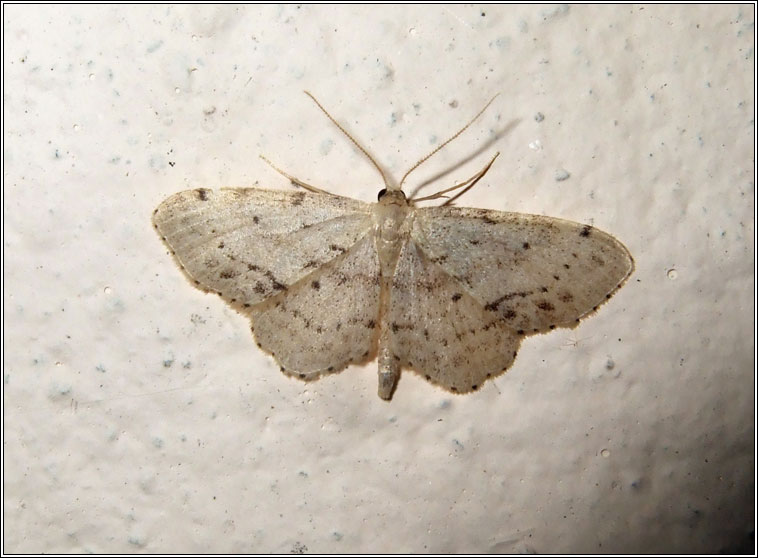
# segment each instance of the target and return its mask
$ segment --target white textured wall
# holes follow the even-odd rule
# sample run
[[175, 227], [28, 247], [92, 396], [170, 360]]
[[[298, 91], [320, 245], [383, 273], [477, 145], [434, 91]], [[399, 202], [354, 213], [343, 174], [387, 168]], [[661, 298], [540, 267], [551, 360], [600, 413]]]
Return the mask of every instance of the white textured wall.
[[[754, 6], [216, 7], [5, 5], [4, 10], [4, 550], [8, 552], [463, 552], [681, 552], [752, 551], [754, 486], [753, 356], [754, 266]], [[461, 200], [461, 205], [545, 214], [594, 224], [620, 238], [636, 258], [636, 273], [607, 305], [575, 329], [525, 340], [513, 369], [472, 396], [451, 396], [406, 372], [391, 404], [377, 399], [375, 364], [308, 384], [287, 378], [253, 343], [245, 318], [188, 284], [151, 228], [150, 212], [167, 195], [191, 187], [251, 186], [290, 187], [257, 156], [263, 152], [292, 174], [334, 192], [373, 202], [382, 181], [303, 94], [309, 88], [397, 178], [420, 156], [467, 121], [495, 92], [501, 94], [479, 123], [415, 175], [415, 184], [481, 150], [474, 160], [441, 179], [438, 189], [474, 173], [497, 150], [502, 154], [486, 178]]]

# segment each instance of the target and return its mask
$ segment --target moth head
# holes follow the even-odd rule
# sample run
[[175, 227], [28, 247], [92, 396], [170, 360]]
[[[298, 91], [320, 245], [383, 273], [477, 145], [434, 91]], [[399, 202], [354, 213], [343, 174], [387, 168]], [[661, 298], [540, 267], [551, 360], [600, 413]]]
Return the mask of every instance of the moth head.
[[383, 204], [406, 205], [408, 204], [407, 198], [403, 192], [399, 189], [386, 189], [386, 188], [379, 191], [378, 196], [378, 201]]

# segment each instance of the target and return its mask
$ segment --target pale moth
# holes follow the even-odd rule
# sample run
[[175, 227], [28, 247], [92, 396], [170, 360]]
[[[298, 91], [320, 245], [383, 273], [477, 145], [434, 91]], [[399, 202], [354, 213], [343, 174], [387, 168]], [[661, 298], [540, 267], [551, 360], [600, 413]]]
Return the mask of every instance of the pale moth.
[[[513, 363], [523, 337], [561, 327], [572, 327], [612, 296], [633, 271], [633, 260], [627, 249], [612, 236], [590, 226], [550, 217], [450, 206], [450, 202], [481, 179], [494, 160], [472, 178], [426, 198], [408, 199], [401, 188], [408, 174], [470, 126], [486, 107], [460, 131], [412, 167], [398, 184], [390, 182], [378, 164], [308, 92], [319, 107], [366, 156], [382, 175], [385, 185], [378, 195], [378, 203], [367, 203], [325, 192], [279, 171], [303, 190], [283, 191], [248, 188], [198, 189], [172, 194], [153, 212], [153, 225], [194, 286], [215, 293], [250, 319], [257, 345], [274, 357], [285, 374], [308, 381], [378, 357], [378, 396], [391, 400], [403, 367], [412, 369], [430, 382], [458, 394], [477, 390], [485, 381], [506, 371]], [[440, 198], [453, 189], [462, 189], [439, 206], [418, 207], [415, 202]]]

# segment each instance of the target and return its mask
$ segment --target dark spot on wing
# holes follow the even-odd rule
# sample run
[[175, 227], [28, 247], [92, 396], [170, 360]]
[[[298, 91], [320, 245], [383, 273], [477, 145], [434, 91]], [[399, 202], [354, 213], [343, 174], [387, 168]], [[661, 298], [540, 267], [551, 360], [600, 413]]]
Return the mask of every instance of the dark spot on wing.
[[306, 263], [303, 267], [303, 269], [310, 268], [315, 268], [319, 266], [320, 264], [314, 260], [310, 260], [310, 261]]
[[219, 249], [223, 249], [225, 246], [224, 242], [223, 241], [219, 243], [218, 247]]
[[220, 277], [226, 279], [230, 279], [236, 276], [237, 272], [235, 270], [227, 269], [229, 270], [225, 270], [220, 273]]
[[503, 301], [510, 300], [516, 297], [524, 298], [532, 294], [534, 291], [519, 291], [515, 292], [508, 293], [489, 303], [485, 305], [485, 309], [489, 311], [495, 311], [498, 307]]
[[265, 276], [270, 280], [272, 284], [272, 288], [276, 290], [286, 290], [287, 286], [277, 280], [271, 271], [266, 271]]
[[261, 271], [260, 267], [254, 264], [248, 263], [247, 266], [249, 271]]
[[560, 276], [556, 275], [553, 275], [553, 277], [556, 281], [560, 280]]
[[338, 246], [334, 244], [331, 244], [329, 247], [330, 250], [334, 251], [338, 251], [341, 253], [345, 253], [346, 251], [346, 249], [342, 247]]
[[554, 307], [550, 302], [544, 301], [537, 303], [537, 307], [542, 310], [545, 311], [552, 311], [556, 309]]
[[320, 289], [320, 282], [316, 280], [312, 281], [311, 285], [313, 289], [318, 290]]
[[513, 309], [509, 308], [508, 307], [503, 314], [503, 318], [507, 320], [511, 320], [516, 317], [516, 313]]
[[210, 192], [206, 189], [196, 189], [195, 192], [199, 200], [204, 201], [208, 199], [207, 193]]
[[528, 242], [524, 242], [522, 245], [523, 249], [526, 250], [530, 248], [530, 244]]
[[480, 241], [475, 239], [473, 239], [468, 242], [473, 245], [479, 245], [480, 243]]
[[559, 294], [559, 300], [560, 300], [565, 303], [569, 303], [573, 300], [573, 296], [572, 294], [568, 292], [564, 292], [564, 293]]
[[604, 266], [605, 262], [601, 257], [596, 254], [591, 254], [591, 258], [594, 262], [600, 266]]
[[522, 335], [526, 332], [523, 329], [519, 329], [517, 332], [517, 334]]
[[590, 234], [591, 228], [593, 228], [588, 225], [585, 225], [580, 233], [580, 236], [584, 237], [588, 237]]
[[453, 302], [457, 302], [463, 296], [459, 293], [456, 293], [451, 296]]
[[293, 195], [292, 201], [292, 205], [295, 206], [301, 206], [305, 197], [305, 193], [303, 192], [295, 192]]
[[258, 224], [260, 220], [258, 216], [253, 216], [253, 218], [252, 219], [255, 224]]
[[374, 320], [369, 320], [366, 325], [367, 328], [372, 329], [376, 327], [376, 324]]
[[570, 265], [568, 264], [563, 264], [563, 267], [566, 269], [570, 269]]

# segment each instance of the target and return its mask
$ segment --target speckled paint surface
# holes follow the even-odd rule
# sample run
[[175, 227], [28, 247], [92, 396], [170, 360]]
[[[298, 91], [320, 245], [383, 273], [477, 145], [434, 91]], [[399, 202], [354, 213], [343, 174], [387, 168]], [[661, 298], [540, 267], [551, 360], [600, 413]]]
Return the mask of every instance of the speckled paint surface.
[[[388, 7], [294, 6], [5, 6], [4, 19], [4, 552], [684, 552], [753, 551], [754, 529], [754, 17], [753, 6], [392, 6]], [[294, 176], [339, 194], [373, 202], [382, 179], [305, 96], [303, 89], [313, 92], [395, 178], [474, 115], [495, 92], [501, 94], [479, 122], [415, 174], [411, 186], [449, 170], [427, 193], [469, 177], [499, 150], [497, 163], [459, 205], [549, 215], [591, 224], [621, 239], [635, 257], [636, 272], [615, 297], [577, 328], [526, 339], [511, 370], [474, 395], [452, 396], [405, 372], [391, 404], [377, 399], [375, 363], [307, 384], [285, 377], [252, 340], [246, 320], [219, 300], [190, 286], [152, 229], [149, 215], [165, 196], [187, 188], [235, 186], [290, 187], [257, 156], [263, 153]]]

